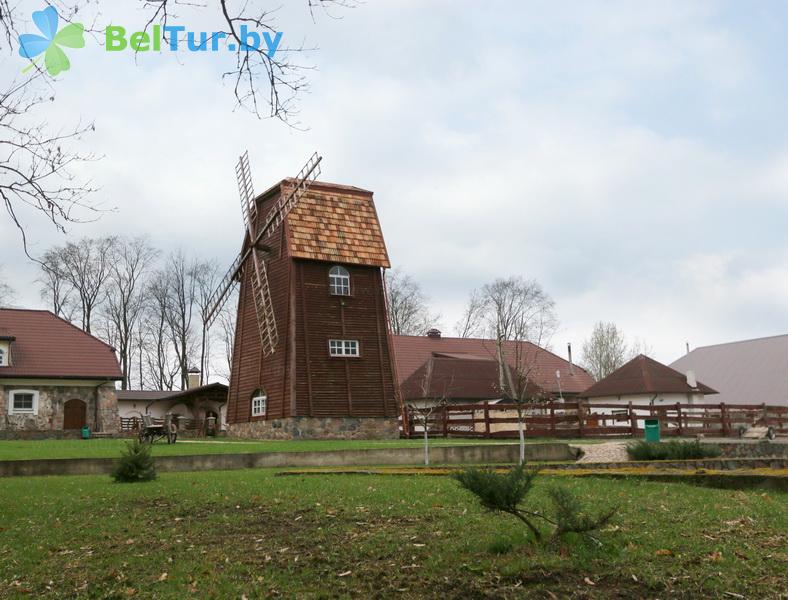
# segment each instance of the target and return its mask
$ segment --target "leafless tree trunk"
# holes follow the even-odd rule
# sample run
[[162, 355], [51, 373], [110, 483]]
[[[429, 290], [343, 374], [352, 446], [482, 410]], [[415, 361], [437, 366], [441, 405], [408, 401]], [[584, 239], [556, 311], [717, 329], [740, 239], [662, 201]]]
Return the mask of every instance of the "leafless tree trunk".
[[210, 340], [207, 321], [210, 307], [209, 300], [218, 282], [219, 274], [219, 268], [216, 262], [212, 260], [195, 263], [196, 295], [195, 301], [199, 312], [201, 323], [200, 358], [200, 384], [203, 385], [208, 382], [210, 374]]
[[105, 297], [104, 315], [114, 331], [115, 346], [118, 350], [123, 379], [121, 383], [122, 389], [129, 389], [132, 357], [132, 337], [133, 331], [144, 309], [146, 277], [158, 253], [143, 236], [129, 240], [121, 238], [117, 240], [113, 248], [109, 266], [110, 275]]
[[74, 316], [75, 308], [73, 300], [73, 289], [65, 278], [62, 256], [62, 249], [56, 247], [46, 251], [41, 259], [41, 274], [37, 281], [41, 284], [39, 296], [49, 304], [54, 314], [68, 321], [72, 321]]
[[190, 361], [194, 355], [195, 342], [192, 322], [194, 313], [197, 291], [197, 263], [193, 260], [188, 260], [180, 250], [173, 253], [168, 260], [164, 273], [167, 286], [167, 297], [166, 312], [167, 322], [180, 373], [180, 389], [186, 389], [188, 382], [188, 371], [190, 367]]
[[481, 337], [484, 332], [485, 300], [480, 290], [472, 290], [462, 318], [455, 324], [455, 331], [458, 337], [463, 338]]
[[218, 336], [223, 348], [226, 361], [226, 372], [221, 372], [218, 374], [229, 382], [232, 371], [232, 362], [237, 319], [237, 307], [238, 301], [237, 291], [232, 293], [237, 297], [228, 299], [217, 318], [217, 322], [219, 326], [219, 331]]
[[498, 279], [482, 288], [480, 294], [484, 327], [494, 336], [501, 392], [506, 399], [512, 400], [517, 404], [518, 418], [518, 433], [520, 444], [520, 464], [525, 460], [524, 404], [540, 396], [542, 390], [533, 381], [538, 355], [542, 346], [547, 344], [558, 326], [554, 308], [554, 303], [537, 282], [516, 277], [506, 279]]
[[427, 299], [420, 286], [410, 275], [403, 273], [398, 268], [388, 272], [386, 278], [386, 288], [388, 296], [388, 312], [391, 331], [396, 335], [422, 335], [431, 327], [435, 326], [441, 316], [431, 314], [427, 303]]
[[169, 294], [167, 277], [164, 272], [159, 272], [154, 276], [147, 289], [148, 300], [143, 330], [145, 339], [144, 350], [148, 384], [151, 389], [166, 390], [173, 389], [176, 375], [180, 372], [178, 360], [173, 360], [174, 352], [168, 322], [168, 314]]

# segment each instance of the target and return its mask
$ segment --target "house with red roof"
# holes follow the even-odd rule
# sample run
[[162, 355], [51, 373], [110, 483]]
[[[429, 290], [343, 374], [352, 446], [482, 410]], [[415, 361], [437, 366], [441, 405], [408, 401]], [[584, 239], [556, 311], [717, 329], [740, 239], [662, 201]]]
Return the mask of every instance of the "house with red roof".
[[678, 404], [702, 404], [706, 395], [718, 394], [716, 390], [698, 381], [692, 370], [682, 373], [651, 358], [641, 354], [622, 366], [611, 374], [592, 385], [580, 395], [584, 398], [604, 404], [621, 404], [625, 406], [630, 402], [634, 405], [659, 407]]
[[60, 436], [68, 432], [75, 434], [86, 424], [94, 432], [115, 433], [118, 429], [118, 414], [115, 384], [122, 377], [115, 351], [111, 346], [46, 310], [35, 310], [0, 308], [0, 437], [27, 437], [33, 435]]
[[[407, 405], [421, 405], [439, 401], [457, 404], [472, 403], [501, 399], [496, 341], [488, 339], [443, 337], [438, 329], [431, 329], [426, 336], [392, 335], [398, 379], [402, 401]], [[528, 362], [528, 377], [535, 398], [574, 398], [594, 383], [593, 377], [578, 365], [530, 342], [504, 341], [503, 350], [508, 368], [512, 368], [517, 357]]]

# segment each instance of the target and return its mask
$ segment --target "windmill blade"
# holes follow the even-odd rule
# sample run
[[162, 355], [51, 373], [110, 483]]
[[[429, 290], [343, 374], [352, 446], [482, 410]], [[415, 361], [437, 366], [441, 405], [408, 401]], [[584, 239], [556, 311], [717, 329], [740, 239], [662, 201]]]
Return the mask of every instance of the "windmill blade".
[[[257, 214], [250, 164], [247, 150], [240, 156], [235, 169], [244, 224], [251, 240], [254, 236], [253, 229]], [[237, 275], [247, 256], [238, 255], [209, 299], [208, 304], [209, 308], [205, 324], [210, 327], [217, 317], [221, 309], [228, 299], [237, 279]]]
[[208, 309], [206, 320], [206, 327], [210, 327], [216, 319], [225, 303], [229, 297], [232, 290], [236, 283], [236, 275], [240, 270], [242, 263], [242, 256], [238, 255], [214, 291], [209, 298], [207, 303]]
[[261, 346], [264, 357], [274, 353], [278, 340], [277, 328], [268, 279], [264, 259], [259, 250], [254, 250], [253, 259], [255, 268], [252, 278], [252, 286], [255, 306], [261, 338]]
[[239, 158], [236, 168], [236, 174], [238, 185], [243, 217], [245, 226], [250, 235], [250, 239], [254, 236], [253, 228], [257, 213], [248, 154], [247, 150]]

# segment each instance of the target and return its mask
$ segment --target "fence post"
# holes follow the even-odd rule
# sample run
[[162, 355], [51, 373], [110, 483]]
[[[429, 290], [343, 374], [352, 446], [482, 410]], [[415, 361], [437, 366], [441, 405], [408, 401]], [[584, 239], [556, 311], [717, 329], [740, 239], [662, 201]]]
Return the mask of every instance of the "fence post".
[[628, 410], [630, 421], [630, 433], [632, 438], [635, 438], [637, 435], [637, 419], [633, 408], [633, 404], [630, 400], [628, 403]]
[[443, 409], [443, 434], [444, 438], [448, 438], [448, 406], [444, 406]]
[[676, 402], [676, 408], [678, 423], [678, 434], [680, 437], [683, 435], [682, 416], [682, 411], [680, 402]]
[[720, 414], [722, 433], [722, 437], [728, 437], [730, 434], [729, 428], [729, 424], [727, 420], [727, 411], [725, 403], [720, 403]]
[[578, 421], [578, 435], [581, 439], [583, 437], [584, 421], [584, 408], [582, 400], [578, 399], [577, 413]]
[[551, 401], [550, 406], [550, 423], [551, 437], [555, 437], [556, 426], [555, 417], [555, 412], [554, 403], [555, 402]]
[[491, 435], [490, 419], [489, 410], [489, 401], [484, 401], [484, 410], [485, 432], [485, 437], [490, 439]]

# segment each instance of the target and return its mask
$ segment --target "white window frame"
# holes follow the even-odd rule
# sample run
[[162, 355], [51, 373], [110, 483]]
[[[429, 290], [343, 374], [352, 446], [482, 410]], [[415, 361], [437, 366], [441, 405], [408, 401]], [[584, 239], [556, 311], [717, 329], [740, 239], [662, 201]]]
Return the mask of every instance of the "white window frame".
[[267, 408], [267, 394], [261, 392], [260, 394], [252, 397], [251, 404], [251, 416], [256, 417], [265, 416]]
[[[12, 415], [31, 415], [35, 416], [38, 415], [39, 401], [39, 393], [37, 390], [21, 389], [9, 391], [9, 396], [8, 413]], [[17, 410], [14, 405], [15, 401], [15, 395], [32, 395], [32, 410]]]
[[360, 345], [358, 340], [329, 339], [329, 352], [331, 357], [360, 357]]
[[339, 265], [334, 265], [329, 271], [329, 291], [331, 295], [342, 296], [351, 296], [350, 276], [349, 272], [346, 268]]

